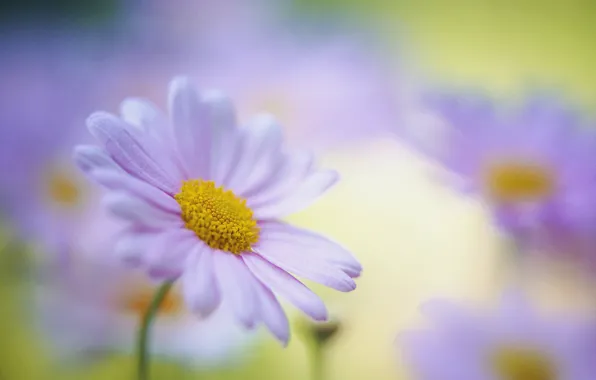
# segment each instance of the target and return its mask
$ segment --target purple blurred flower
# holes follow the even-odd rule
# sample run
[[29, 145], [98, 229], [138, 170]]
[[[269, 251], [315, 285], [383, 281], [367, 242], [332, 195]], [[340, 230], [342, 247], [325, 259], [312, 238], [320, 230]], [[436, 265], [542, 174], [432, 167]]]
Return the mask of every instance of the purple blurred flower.
[[256, 27], [261, 28], [264, 24], [271, 25], [278, 17], [282, 8], [282, 1], [254, 0], [145, 0], [131, 2], [126, 20], [122, 26], [122, 33], [119, 37], [120, 42], [126, 47], [133, 47], [132, 51], [145, 57], [153, 59], [159, 59], [165, 57], [176, 60], [196, 59], [210, 55], [215, 46], [214, 40], [221, 34], [226, 34], [232, 31], [239, 37], [251, 33]]
[[593, 360], [594, 352], [595, 325], [587, 319], [567, 316], [548, 317], [538, 314], [525, 299], [518, 294], [507, 294], [496, 312], [486, 314], [471, 310], [444, 300], [435, 300], [425, 305], [423, 311], [433, 324], [432, 329], [405, 333], [400, 339], [407, 364], [411, 366], [417, 379], [424, 380], [585, 380], [593, 379], [596, 368]]
[[[132, 66], [132, 71], [164, 59], [173, 59], [179, 72], [188, 72], [204, 88], [219, 88], [234, 99], [241, 118], [247, 118], [257, 112], [269, 112], [275, 115], [285, 127], [288, 134], [288, 141], [318, 149], [386, 133], [402, 120], [399, 107], [406, 92], [403, 78], [396, 77], [396, 64], [392, 58], [382, 54], [383, 48], [363, 30], [332, 30], [327, 23], [323, 28], [307, 20], [284, 18], [284, 3], [259, 0], [194, 1], [180, 0], [173, 2], [155, 0], [131, 15], [134, 22], [130, 23], [142, 42], [135, 44], [133, 52], [141, 62]], [[167, 46], [174, 49], [165, 53], [160, 46]], [[143, 44], [152, 45], [144, 54]]]
[[[37, 303], [40, 327], [47, 338], [56, 356], [61, 360], [79, 362], [82, 357], [91, 355], [100, 356], [112, 352], [133, 353], [138, 324], [152, 299], [156, 286], [137, 274], [131, 273], [100, 256], [110, 252], [105, 243], [92, 248], [98, 250], [96, 257], [75, 260], [67, 267], [51, 268], [45, 277], [46, 281], [37, 290]], [[254, 341], [253, 337], [235, 324], [229, 313], [221, 310], [205, 319], [199, 319], [185, 308], [180, 289], [174, 288], [159, 310], [153, 326], [150, 351], [155, 355], [163, 356], [190, 366], [205, 368], [229, 363], [239, 358], [249, 344]], [[113, 234], [112, 239], [107, 245], [113, 245]], [[88, 240], [88, 244], [96, 243]]]
[[591, 233], [596, 222], [596, 134], [579, 122], [579, 114], [548, 97], [537, 97], [527, 100], [520, 110], [498, 109], [487, 98], [446, 97], [434, 97], [430, 103], [431, 112], [436, 112], [446, 124], [444, 145], [433, 153], [444, 166], [458, 176], [459, 184], [464, 192], [479, 195], [491, 206], [498, 224], [507, 232], [523, 243], [550, 245], [566, 241], [571, 237]]
[[288, 139], [318, 149], [331, 147], [344, 143], [383, 134], [392, 129], [400, 120], [399, 114], [402, 94], [396, 90], [400, 84], [393, 69], [388, 68], [388, 59], [375, 50], [372, 43], [368, 43], [353, 35], [305, 35], [298, 33], [292, 34], [287, 30], [263, 30], [255, 29], [245, 34], [233, 29], [215, 39], [221, 48], [191, 71], [203, 86], [220, 88], [231, 96], [237, 103], [240, 117], [246, 117], [258, 111], [265, 111], [275, 114], [288, 131]]
[[199, 315], [207, 316], [220, 306], [230, 307], [237, 320], [249, 329], [262, 321], [280, 341], [287, 342], [289, 335], [288, 320], [273, 292], [283, 295], [312, 318], [322, 320], [328, 315], [320, 298], [287, 272], [291, 272], [341, 291], [352, 291], [356, 286], [353, 278], [360, 274], [361, 266], [347, 250], [321, 236], [283, 223], [278, 218], [306, 207], [337, 181], [337, 172], [315, 168], [310, 154], [286, 151], [280, 127], [268, 116], [257, 117], [245, 127], [238, 129], [232, 104], [218, 92], [200, 93], [187, 79], [179, 78], [172, 82], [170, 89], [170, 120], [152, 105], [137, 99], [129, 99], [122, 104], [123, 119], [103, 112], [93, 114], [88, 120], [88, 127], [103, 147], [81, 146], [75, 150], [75, 161], [90, 177], [111, 190], [104, 201], [114, 213], [130, 224], [127, 234], [120, 239], [118, 250], [120, 255], [130, 263], [142, 266], [156, 279], [182, 278], [182, 290], [188, 307]]
[[61, 250], [68, 240], [67, 235], [79, 225], [79, 219], [84, 212], [86, 203], [93, 197], [86, 190], [85, 182], [69, 158], [72, 144], [83, 137], [77, 127], [88, 113], [94, 96], [93, 69], [92, 63], [83, 58], [84, 54], [75, 52], [77, 44], [63, 36], [42, 37], [19, 36], [12, 39], [3, 39], [3, 58], [0, 64], [2, 83], [0, 91], [0, 127], [2, 131], [0, 142], [0, 210], [10, 221], [21, 238], [43, 244], [47, 250]]

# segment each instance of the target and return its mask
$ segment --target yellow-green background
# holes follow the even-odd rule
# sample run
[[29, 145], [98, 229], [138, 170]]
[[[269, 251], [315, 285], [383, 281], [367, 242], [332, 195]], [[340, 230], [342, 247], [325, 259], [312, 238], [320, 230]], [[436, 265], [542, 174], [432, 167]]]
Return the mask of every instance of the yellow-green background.
[[[418, 322], [417, 306], [422, 300], [435, 296], [455, 296], [483, 302], [494, 300], [505, 279], [498, 241], [482, 209], [474, 202], [458, 198], [449, 191], [434, 184], [427, 178], [428, 165], [390, 141], [373, 141], [337, 149], [325, 156], [325, 164], [339, 169], [345, 181], [310, 209], [292, 218], [294, 222], [329, 234], [356, 252], [366, 268], [354, 294], [339, 294], [318, 288], [333, 310], [344, 319], [346, 327], [329, 351], [329, 379], [397, 379], [406, 376], [393, 348], [395, 333]], [[439, 1], [408, 1], [300, 0], [296, 8], [307, 14], [327, 15], [355, 21], [374, 28], [389, 52], [407, 60], [417, 74], [440, 86], [471, 86], [485, 88], [498, 96], [516, 96], [531, 86], [558, 89], [587, 108], [596, 105], [595, 43], [596, 31], [596, 3], [592, 1]], [[20, 263], [6, 251], [3, 257], [0, 320], [0, 379], [132, 379], [134, 363], [131, 358], [122, 357], [81, 368], [70, 368], [58, 375], [43, 348], [36, 344], [32, 329], [22, 321], [24, 291], [16, 284], [14, 273]], [[302, 379], [308, 376], [307, 354], [300, 340], [295, 337], [286, 350], [264, 334], [263, 342], [251, 354], [245, 365], [212, 373], [193, 374], [167, 363], [156, 363], [154, 379]], [[589, 306], [589, 284], [570, 281], [558, 271], [553, 277], [550, 268], [540, 266], [536, 282], [529, 273], [528, 284], [540, 295], [558, 305]]]

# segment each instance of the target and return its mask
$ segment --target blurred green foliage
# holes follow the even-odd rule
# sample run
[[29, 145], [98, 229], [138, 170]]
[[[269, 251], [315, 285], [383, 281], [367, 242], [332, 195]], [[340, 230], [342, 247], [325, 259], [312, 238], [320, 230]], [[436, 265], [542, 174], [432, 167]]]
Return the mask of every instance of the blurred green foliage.
[[421, 67], [422, 77], [444, 86], [468, 86], [486, 88], [498, 96], [508, 96], [531, 89], [562, 90], [571, 98], [591, 107], [596, 106], [596, 72], [593, 68], [596, 56], [593, 44], [596, 37], [596, 2], [588, 0], [449, 0], [425, 0], [421, 1], [401, 0], [296, 0], [298, 9], [307, 14], [332, 17], [338, 14], [345, 19], [358, 23], [365, 23], [379, 31], [388, 49], [411, 60], [417, 68]]

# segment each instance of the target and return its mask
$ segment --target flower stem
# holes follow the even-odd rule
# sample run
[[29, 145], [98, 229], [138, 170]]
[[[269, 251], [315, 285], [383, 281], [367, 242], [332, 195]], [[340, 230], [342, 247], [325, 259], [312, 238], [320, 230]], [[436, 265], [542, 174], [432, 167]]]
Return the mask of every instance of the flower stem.
[[148, 352], [149, 330], [152, 322], [157, 313], [161, 304], [175, 281], [166, 281], [157, 290], [151, 303], [143, 316], [138, 335], [138, 344], [137, 348], [138, 352], [138, 380], [149, 380], [149, 356]]
[[311, 349], [311, 380], [324, 380], [324, 344], [319, 342], [315, 342]]

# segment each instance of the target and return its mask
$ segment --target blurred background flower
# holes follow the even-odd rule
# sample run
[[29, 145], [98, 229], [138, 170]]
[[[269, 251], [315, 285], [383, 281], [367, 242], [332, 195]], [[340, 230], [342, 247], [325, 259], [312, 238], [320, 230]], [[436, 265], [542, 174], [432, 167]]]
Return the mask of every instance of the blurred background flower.
[[[417, 99], [418, 88], [424, 86], [452, 93], [471, 88], [494, 99], [495, 106], [520, 100], [530, 86], [561, 94], [582, 119], [596, 103], [596, 74], [593, 68], [596, 6], [586, 1], [428, 1], [374, 0], [196, 1], [59, 1], [3, 1], [2, 6], [2, 87], [0, 91], [2, 228], [1, 285], [3, 308], [0, 326], [0, 378], [42, 379], [58, 365], [42, 346], [46, 334], [29, 322], [45, 315], [29, 306], [31, 291], [51, 288], [39, 279], [17, 271], [25, 258], [46, 260], [49, 250], [95, 232], [85, 220], [91, 209], [60, 207], [80, 194], [93, 205], [94, 195], [72, 184], [81, 184], [69, 164], [70, 144], [85, 134], [82, 121], [92, 111], [104, 108], [117, 114], [120, 101], [130, 95], [148, 98], [162, 108], [166, 105], [164, 90], [172, 76], [185, 73], [232, 94], [244, 114], [251, 114], [260, 107], [279, 114], [293, 143], [311, 146], [325, 153], [325, 166], [336, 168], [344, 179], [328, 196], [308, 210], [290, 218], [292, 222], [331, 236], [355, 253], [366, 269], [355, 293], [348, 297], [320, 290], [325, 301], [342, 309], [342, 329], [329, 348], [326, 366], [329, 379], [405, 379], [404, 362], [395, 368], [392, 346], [394, 333], [418, 321], [417, 306], [422, 300], [440, 295], [466, 298], [483, 304], [496, 302], [513, 269], [490, 216], [477, 201], [463, 196], [431, 179], [437, 168], [416, 150], [382, 135], [415, 131], [421, 143], [441, 146], [441, 128]], [[201, 378], [303, 379], [309, 375], [307, 345], [295, 338], [285, 351], [265, 336], [241, 365], [201, 371]], [[564, 265], [537, 258], [535, 264], [524, 267], [523, 285], [531, 296], [553, 308], [593, 308], [593, 282]], [[59, 372], [63, 379], [129, 378], [133, 365], [130, 355], [114, 355], [81, 368]], [[189, 371], [164, 359], [155, 362], [154, 378], [193, 378]], [[47, 197], [58, 194], [58, 205]]]
[[399, 349], [413, 366], [413, 373], [419, 378], [428, 380], [485, 379], [538, 379], [543, 380], [563, 378], [568, 379], [587, 379], [595, 372], [591, 358], [594, 348], [594, 325], [588, 316], [571, 316], [567, 315], [545, 316], [520, 294], [509, 293], [504, 295], [500, 305], [494, 310], [482, 312], [444, 300], [434, 300], [426, 303], [422, 309], [432, 324], [431, 329], [403, 334], [399, 339], [404, 347]]
[[[61, 364], [75, 365], [80, 368], [87, 364], [109, 360], [111, 355], [122, 353], [131, 355], [135, 353], [138, 325], [150, 303], [157, 286], [138, 273], [132, 273], [115, 260], [107, 260], [98, 255], [108, 255], [114, 238], [112, 233], [109, 241], [97, 242], [91, 249], [103, 249], [94, 257], [73, 259], [68, 266], [46, 267], [43, 279], [35, 288], [34, 301], [36, 305], [37, 323], [40, 328], [38, 336], [45, 340], [44, 345]], [[168, 296], [158, 311], [152, 332], [150, 352], [158, 358], [180, 363], [190, 371], [197, 368], [210, 369], [225, 365], [239, 365], [251, 342], [255, 342], [255, 335], [246, 332], [236, 325], [229, 312], [219, 311], [205, 319], [199, 318], [185, 307], [180, 290], [176, 287]], [[132, 368], [124, 370], [132, 377]], [[51, 375], [57, 377], [65, 375], [58, 372]]]
[[593, 233], [596, 221], [596, 198], [593, 194], [596, 183], [596, 167], [591, 163], [596, 161], [596, 133], [593, 129], [593, 121], [585, 121], [580, 113], [567, 106], [560, 99], [544, 94], [531, 95], [520, 104], [498, 104], [482, 96], [458, 96], [443, 94], [431, 94], [427, 102], [427, 111], [443, 122], [442, 144], [422, 150], [447, 169], [447, 184], [461, 190], [462, 194], [480, 199], [489, 209], [497, 226], [511, 240], [517, 255], [526, 255], [528, 250], [543, 250], [563, 254], [574, 254], [579, 266], [593, 262]]

